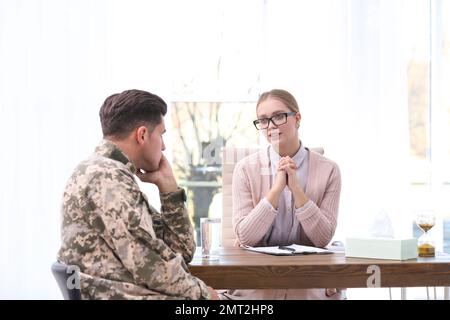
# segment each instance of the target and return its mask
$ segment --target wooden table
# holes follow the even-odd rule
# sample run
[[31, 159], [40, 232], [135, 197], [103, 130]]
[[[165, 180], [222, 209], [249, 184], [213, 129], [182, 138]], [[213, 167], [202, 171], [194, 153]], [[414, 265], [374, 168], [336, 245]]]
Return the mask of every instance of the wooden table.
[[189, 266], [190, 271], [215, 289], [261, 289], [324, 288], [367, 288], [368, 278], [374, 273], [368, 269], [372, 266], [378, 266], [380, 271], [380, 287], [415, 287], [438, 286], [446, 287], [450, 286], [450, 255], [446, 254], [439, 255], [434, 258], [421, 258], [403, 261], [353, 258], [346, 258], [343, 252], [337, 252], [327, 255], [283, 256], [275, 256], [253, 252], [239, 248], [221, 248], [218, 261], [203, 260], [197, 253]]

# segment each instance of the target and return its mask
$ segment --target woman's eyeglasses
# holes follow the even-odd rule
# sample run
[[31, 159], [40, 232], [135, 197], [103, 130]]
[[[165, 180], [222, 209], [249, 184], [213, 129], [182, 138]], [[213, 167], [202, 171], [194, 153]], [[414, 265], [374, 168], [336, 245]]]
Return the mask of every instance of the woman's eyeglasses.
[[273, 125], [278, 126], [285, 124], [287, 121], [287, 117], [289, 116], [293, 116], [297, 114], [297, 112], [289, 112], [285, 113], [280, 113], [276, 114], [269, 118], [263, 118], [252, 121], [257, 130], [260, 130], [267, 129], [271, 121]]

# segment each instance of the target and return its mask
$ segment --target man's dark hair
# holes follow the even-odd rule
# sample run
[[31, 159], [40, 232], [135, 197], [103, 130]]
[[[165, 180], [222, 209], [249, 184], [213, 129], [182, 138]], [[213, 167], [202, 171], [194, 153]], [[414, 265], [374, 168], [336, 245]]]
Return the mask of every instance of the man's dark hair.
[[158, 96], [148, 92], [140, 90], [128, 90], [121, 93], [110, 95], [104, 102], [99, 112], [102, 129], [104, 137], [110, 136], [118, 138], [123, 138], [134, 129], [143, 125], [147, 127], [151, 131], [162, 121], [162, 117], [167, 113], [167, 104]]

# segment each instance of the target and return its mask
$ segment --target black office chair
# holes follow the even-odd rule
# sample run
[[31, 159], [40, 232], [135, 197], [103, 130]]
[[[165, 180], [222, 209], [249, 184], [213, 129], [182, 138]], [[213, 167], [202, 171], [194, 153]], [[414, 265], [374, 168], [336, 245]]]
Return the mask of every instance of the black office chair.
[[51, 269], [52, 273], [55, 278], [58, 285], [65, 300], [81, 300], [81, 292], [79, 288], [76, 288], [75, 284], [71, 280], [75, 279], [71, 276], [75, 275], [79, 279], [79, 274], [77, 274], [77, 268], [71, 268], [68, 266], [59, 262], [52, 263]]

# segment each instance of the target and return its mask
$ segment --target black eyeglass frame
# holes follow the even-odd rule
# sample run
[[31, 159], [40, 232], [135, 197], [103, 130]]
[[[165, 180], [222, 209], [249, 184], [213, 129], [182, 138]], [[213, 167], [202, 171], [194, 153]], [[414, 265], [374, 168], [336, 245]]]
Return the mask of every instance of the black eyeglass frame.
[[[287, 117], [289, 116], [293, 116], [297, 114], [297, 112], [284, 112], [282, 113], [278, 113], [269, 118], [263, 118], [255, 120], [253, 122], [254, 125], [257, 130], [264, 130], [268, 128], [270, 124], [271, 121], [273, 125], [277, 127], [285, 124], [286, 122], [287, 124]], [[283, 114], [285, 117], [285, 119], [283, 123], [277, 124], [273, 121], [273, 118]], [[258, 124], [263, 120], [267, 120], [267, 126], [263, 128], [258, 128]]]

